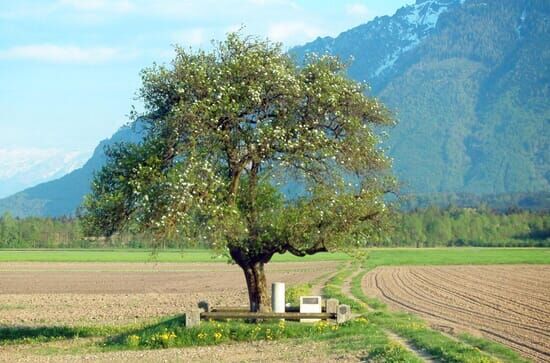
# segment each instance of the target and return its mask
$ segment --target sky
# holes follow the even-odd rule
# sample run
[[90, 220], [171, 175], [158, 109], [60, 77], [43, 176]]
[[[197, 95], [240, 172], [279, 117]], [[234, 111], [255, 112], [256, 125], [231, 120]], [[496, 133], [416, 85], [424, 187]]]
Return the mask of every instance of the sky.
[[368, 21], [377, 16], [391, 15], [399, 8], [415, 0], [149, 0], [0, 0], [0, 150], [10, 150], [0, 155], [15, 155], [33, 150], [37, 158], [44, 150], [49, 152], [90, 154], [99, 141], [109, 137], [126, 122], [132, 105], [140, 105], [134, 96], [140, 85], [140, 70], [154, 63], [166, 63], [172, 58], [174, 44], [195, 48], [208, 48], [212, 39], [222, 39], [226, 33], [244, 27], [244, 32], [282, 42], [286, 48], [313, 40], [319, 36], [336, 36], [341, 32]]

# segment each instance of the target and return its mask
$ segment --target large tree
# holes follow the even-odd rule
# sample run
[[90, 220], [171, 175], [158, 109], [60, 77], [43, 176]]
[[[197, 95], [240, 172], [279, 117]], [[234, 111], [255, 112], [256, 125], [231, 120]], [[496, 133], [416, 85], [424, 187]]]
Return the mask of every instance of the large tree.
[[377, 100], [365, 96], [366, 87], [345, 77], [345, 65], [331, 56], [311, 56], [299, 67], [277, 44], [232, 32], [225, 41], [214, 44], [212, 52], [195, 52], [176, 47], [176, 56], [169, 66], [154, 66], [142, 72], [143, 85], [139, 93], [146, 110], [137, 116], [145, 139], [139, 144], [120, 144], [108, 150], [108, 163], [95, 177], [90, 195], [86, 198], [83, 219], [89, 233], [109, 235], [125, 227], [155, 233], [161, 238], [174, 235], [189, 241], [205, 241], [213, 247], [227, 252], [233, 261], [243, 269], [248, 287], [251, 312], [270, 310], [264, 267], [277, 252], [302, 256], [340, 249], [357, 249], [380, 234], [386, 212], [383, 196], [392, 186], [388, 160], [379, 144], [380, 126], [393, 124], [389, 113]]

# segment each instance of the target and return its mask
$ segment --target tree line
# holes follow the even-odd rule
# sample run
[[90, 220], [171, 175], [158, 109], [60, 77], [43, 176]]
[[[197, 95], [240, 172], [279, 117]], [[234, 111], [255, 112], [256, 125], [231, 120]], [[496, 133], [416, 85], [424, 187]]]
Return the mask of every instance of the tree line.
[[483, 207], [479, 208], [459, 208], [453, 207], [445, 209], [435, 207], [397, 214], [394, 219], [394, 227], [385, 243], [389, 246], [410, 246], [421, 247], [458, 246], [499, 247], [550, 247], [550, 214], [546, 212], [536, 212], [513, 209], [503, 212], [497, 212]]
[[[550, 213], [510, 209], [506, 211], [495, 211], [485, 207], [475, 208], [464, 208], [452, 207], [444, 209], [430, 207], [406, 212], [396, 212], [392, 223], [393, 229], [387, 233], [387, 237], [370, 245], [385, 247], [432, 247], [455, 246], [503, 247], [550, 247]], [[93, 237], [85, 237], [80, 220], [73, 218], [16, 218], [7, 213], [0, 217], [0, 248], [167, 248], [206, 247], [206, 244], [197, 243], [190, 245], [188, 240], [178, 239], [176, 236], [170, 239], [166, 238], [160, 242], [151, 235], [130, 233], [119, 233], [109, 238]]]

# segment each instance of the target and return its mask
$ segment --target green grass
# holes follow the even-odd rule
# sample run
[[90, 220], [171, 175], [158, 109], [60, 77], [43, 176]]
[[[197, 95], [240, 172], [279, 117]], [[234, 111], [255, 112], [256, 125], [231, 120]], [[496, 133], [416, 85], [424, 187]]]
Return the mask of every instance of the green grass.
[[[462, 264], [550, 264], [550, 248], [425, 248], [421, 249], [407, 248], [389, 248], [387, 249], [370, 249], [367, 264], [370, 268], [383, 265], [439, 265]], [[183, 263], [204, 262], [227, 262], [227, 258], [214, 254], [211, 250], [198, 249], [159, 251], [153, 252], [149, 250], [131, 249], [74, 249], [52, 250], [46, 249], [40, 250], [28, 249], [18, 250], [2, 249], [0, 253], [0, 262], [15, 262], [19, 261], [40, 262], [167, 262]], [[344, 261], [350, 260], [353, 258], [345, 253], [320, 253], [315, 255], [303, 257], [298, 257], [288, 254], [273, 256], [272, 262], [287, 262]]]
[[[181, 250], [159, 251], [153, 252], [149, 250], [128, 249], [102, 250], [92, 249], [94, 250], [82, 249], [50, 250], [46, 249], [40, 250], [29, 249], [17, 250], [4, 249], [0, 251], [0, 262], [164, 262], [183, 263], [206, 262], [220, 262], [225, 263], [229, 260], [226, 257], [217, 255], [210, 250]], [[275, 255], [271, 261], [275, 262], [324, 261], [343, 261], [351, 258], [345, 253], [321, 253], [315, 255], [303, 257], [297, 257], [289, 254], [279, 255]]]
[[492, 357], [488, 352], [483, 352], [478, 348], [460, 341], [456, 340], [427, 327], [422, 320], [410, 314], [384, 311], [377, 311], [368, 315], [370, 320], [374, 323], [397, 334], [409, 342], [412, 346], [433, 356], [439, 360], [445, 362], [478, 362], [480, 363], [488, 362], [498, 363], [497, 359]]
[[33, 327], [17, 326], [12, 327], [0, 327], [0, 345], [17, 344], [29, 344], [45, 342], [72, 339], [79, 338], [107, 336], [112, 335], [119, 334], [130, 329], [136, 329], [137, 326], [114, 326], [80, 327], [54, 326]]
[[518, 363], [527, 363], [530, 361], [523, 358], [516, 352], [509, 348], [502, 345], [486, 339], [472, 336], [472, 335], [465, 333], [458, 335], [459, 339], [468, 344], [486, 352], [490, 353], [503, 361], [507, 362]]
[[411, 248], [403, 249], [371, 249], [369, 255], [367, 262], [367, 267], [371, 268], [384, 265], [430, 265], [485, 264], [550, 264], [550, 248], [427, 248], [417, 249]]
[[254, 324], [234, 321], [222, 322], [203, 322], [199, 327], [185, 328], [180, 318], [173, 318], [145, 328], [125, 333], [108, 339], [105, 344], [106, 349], [147, 349], [212, 345], [231, 342], [247, 342], [261, 340], [277, 340], [294, 339], [297, 344], [309, 341], [323, 341], [327, 343], [331, 353], [340, 351], [345, 352], [357, 351], [364, 352], [374, 362], [422, 362], [417, 357], [401, 347], [396, 347], [391, 344], [383, 332], [375, 325], [370, 323], [365, 319], [359, 319], [339, 325], [333, 325], [326, 322], [320, 322], [313, 324], [306, 324], [294, 322], [269, 322]]
[[305, 344], [309, 341], [325, 342], [328, 353], [349, 352], [360, 352], [373, 362], [421, 362], [417, 357], [401, 347], [394, 347], [380, 328], [364, 319], [360, 319], [339, 325], [333, 325], [326, 322], [311, 324], [288, 322], [245, 323], [240, 321], [214, 322], [202, 322], [199, 327], [185, 328], [183, 316], [178, 316], [161, 320], [150, 325], [115, 327], [67, 327], [61, 326], [39, 327], [20, 327], [0, 328], [0, 345], [17, 344], [40, 347], [40, 354], [55, 354], [63, 352], [53, 346], [44, 343], [61, 341], [74, 342], [79, 338], [97, 338], [86, 342], [65, 346], [73, 354], [81, 354], [89, 352], [154, 349], [177, 347], [204, 346], [235, 342], [267, 341], [292, 339], [294, 344]]

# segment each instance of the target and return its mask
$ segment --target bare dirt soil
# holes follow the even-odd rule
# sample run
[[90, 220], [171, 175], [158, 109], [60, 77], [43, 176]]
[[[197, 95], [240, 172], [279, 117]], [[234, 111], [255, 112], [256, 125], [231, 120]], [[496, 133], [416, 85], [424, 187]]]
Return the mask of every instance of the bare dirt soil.
[[464, 331], [484, 336], [509, 346], [528, 358], [546, 362], [550, 361], [550, 266], [514, 265], [515, 266], [494, 265], [488, 266], [402, 267], [380, 267], [368, 273], [363, 281], [363, 288], [368, 295], [379, 297], [393, 307], [407, 310], [423, 317], [435, 328], [451, 333]]
[[[213, 305], [247, 305], [246, 284], [242, 272], [237, 266], [221, 263], [69, 263], [0, 263], [0, 326], [79, 325], [116, 325], [144, 321], [168, 315], [180, 314], [191, 308], [195, 308], [198, 301], [207, 300]], [[338, 262], [317, 262], [313, 263], [272, 263], [267, 265], [266, 271], [269, 285], [272, 281], [282, 281], [289, 285], [311, 281], [337, 268]]]
[[40, 362], [59, 363], [94, 362], [209, 362], [309, 362], [313, 363], [322, 362], [337, 362], [344, 363], [361, 361], [362, 357], [348, 353], [339, 354], [330, 351], [326, 343], [322, 342], [295, 343], [291, 341], [259, 341], [255, 342], [210, 346], [140, 351], [128, 351], [93, 353], [82, 355], [49, 355], [27, 354], [23, 351], [19, 351], [13, 346], [7, 346], [5, 351], [0, 351], [0, 362], [6, 362], [36, 363]]

